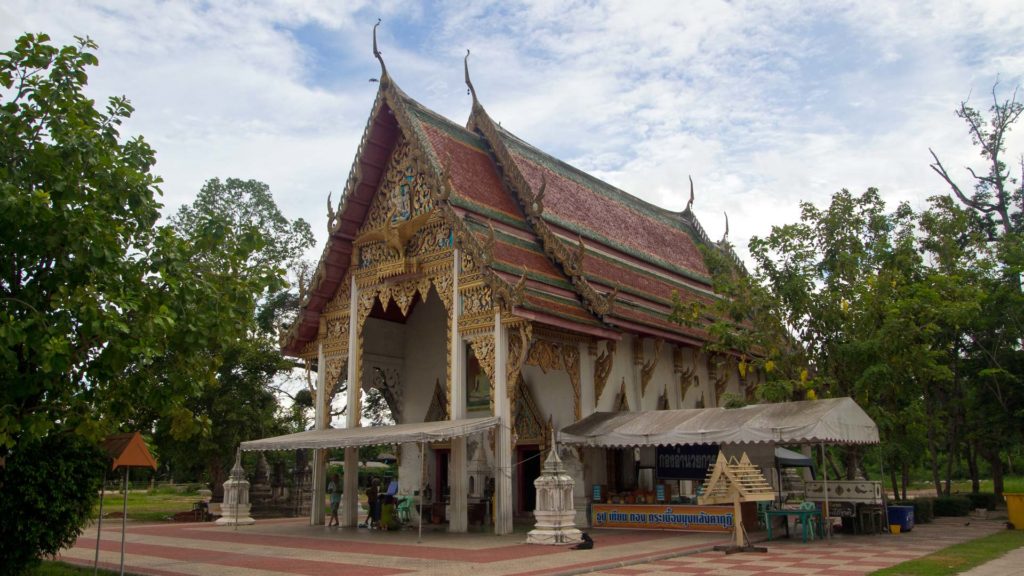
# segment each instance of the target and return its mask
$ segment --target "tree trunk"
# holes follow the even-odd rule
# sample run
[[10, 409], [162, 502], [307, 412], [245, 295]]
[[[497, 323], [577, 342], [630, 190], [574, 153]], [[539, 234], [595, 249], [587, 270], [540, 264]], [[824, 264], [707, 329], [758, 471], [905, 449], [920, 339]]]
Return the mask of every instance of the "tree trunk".
[[858, 463], [860, 459], [859, 448], [856, 446], [850, 446], [845, 451], [846, 480], [855, 480], [859, 468]]
[[973, 450], [971, 442], [965, 445], [965, 457], [967, 462], [972, 485], [972, 492], [976, 493], [980, 492], [980, 472], [978, 467], [977, 452], [974, 448]]
[[996, 452], [986, 453], [985, 458], [990, 465], [993, 482], [993, 487], [997, 500], [1001, 499], [1004, 489], [1004, 483], [1003, 464], [997, 450]]
[[908, 492], [910, 472], [910, 465], [908, 461], [904, 460], [901, 464], [901, 472], [902, 478], [901, 478], [903, 497], [904, 500], [908, 498]]
[[929, 420], [927, 431], [927, 436], [928, 448], [930, 456], [930, 466], [932, 475], [932, 479], [937, 496], [942, 496], [942, 489], [938, 461], [939, 457], [939, 453], [933, 424], [933, 420]]
[[890, 478], [894, 493], [894, 499], [898, 501], [903, 499], [900, 495], [899, 485], [897, 481], [897, 475], [894, 467], [890, 469]]

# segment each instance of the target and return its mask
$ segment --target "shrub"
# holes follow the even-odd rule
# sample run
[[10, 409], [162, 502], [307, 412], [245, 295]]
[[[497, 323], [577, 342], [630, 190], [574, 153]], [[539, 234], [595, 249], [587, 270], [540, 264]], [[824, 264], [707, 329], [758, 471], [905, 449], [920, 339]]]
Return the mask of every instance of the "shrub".
[[970, 512], [972, 508], [971, 500], [963, 496], [941, 496], [934, 499], [934, 512], [935, 516], [967, 516]]
[[98, 446], [70, 433], [53, 432], [45, 437], [22, 443], [7, 460], [5, 468], [0, 468], [0, 490], [4, 496], [0, 500], [0, 543], [0, 575], [20, 574], [39, 562], [41, 555], [53, 556], [61, 549], [73, 544], [82, 531], [98, 498], [98, 492], [107, 461]]
[[895, 505], [910, 506], [914, 506], [914, 513], [915, 523], [928, 523], [933, 521], [935, 515], [934, 502], [934, 498], [920, 497], [910, 500], [903, 500], [894, 502]]
[[995, 493], [983, 492], [978, 493], [970, 493], [963, 495], [971, 501], [971, 509], [978, 509], [983, 508], [987, 510], [995, 510], [998, 503]]

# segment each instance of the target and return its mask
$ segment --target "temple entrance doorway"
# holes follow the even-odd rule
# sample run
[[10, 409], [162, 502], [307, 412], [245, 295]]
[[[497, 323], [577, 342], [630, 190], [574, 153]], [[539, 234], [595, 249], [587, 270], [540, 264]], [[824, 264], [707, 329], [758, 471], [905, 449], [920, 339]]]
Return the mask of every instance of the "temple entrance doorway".
[[540, 475], [542, 466], [540, 450], [538, 445], [524, 445], [517, 447], [517, 472], [518, 500], [517, 513], [527, 515], [532, 514], [536, 507], [536, 491], [533, 483]]

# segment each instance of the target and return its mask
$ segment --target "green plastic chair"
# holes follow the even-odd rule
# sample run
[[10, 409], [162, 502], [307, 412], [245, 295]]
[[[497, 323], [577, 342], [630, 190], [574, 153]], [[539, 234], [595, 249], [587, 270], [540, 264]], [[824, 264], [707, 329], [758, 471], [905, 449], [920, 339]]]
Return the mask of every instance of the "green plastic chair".
[[[808, 540], [808, 535], [813, 541], [820, 533], [821, 528], [819, 521], [819, 516], [816, 514], [812, 516], [806, 516], [806, 522], [802, 522], [803, 538], [805, 542]], [[806, 512], [817, 511], [817, 507], [815, 503], [810, 501], [805, 501], [800, 504], [800, 510]]]
[[399, 521], [403, 523], [409, 523], [411, 520], [411, 513], [413, 501], [413, 498], [405, 497], [399, 502], [396, 509]]

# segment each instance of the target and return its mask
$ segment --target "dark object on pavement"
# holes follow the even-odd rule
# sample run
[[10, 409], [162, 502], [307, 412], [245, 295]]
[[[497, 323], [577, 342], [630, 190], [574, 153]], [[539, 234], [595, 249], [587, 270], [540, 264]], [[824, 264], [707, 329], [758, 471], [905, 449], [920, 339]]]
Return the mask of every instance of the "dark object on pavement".
[[595, 546], [592, 539], [586, 532], [582, 532], [582, 542], [576, 545], [571, 547], [571, 549], [576, 550], [586, 550], [591, 549]]

